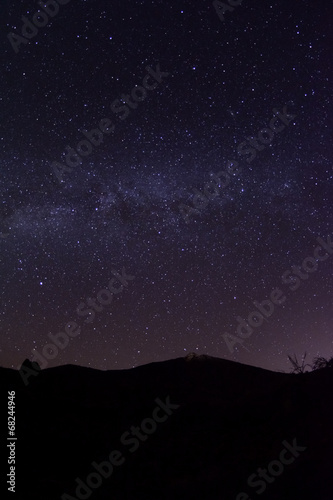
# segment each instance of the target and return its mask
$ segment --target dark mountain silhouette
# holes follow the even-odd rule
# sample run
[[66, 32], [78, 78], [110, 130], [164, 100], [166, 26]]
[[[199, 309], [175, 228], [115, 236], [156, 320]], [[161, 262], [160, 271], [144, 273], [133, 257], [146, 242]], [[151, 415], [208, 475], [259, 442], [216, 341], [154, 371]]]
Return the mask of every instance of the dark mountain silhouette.
[[[279, 373], [207, 356], [191, 356], [142, 366], [129, 370], [103, 371], [71, 365], [42, 370], [25, 386], [18, 371], [0, 367], [1, 394], [15, 389], [16, 417], [17, 490], [14, 498], [42, 500], [83, 498], [117, 500], [185, 500], [244, 500], [260, 498], [274, 500], [332, 500], [333, 488], [332, 466], [333, 444], [333, 367], [298, 375]], [[98, 467], [103, 461], [110, 461], [111, 450], [119, 450], [109, 477], [104, 479], [100, 472], [109, 473], [107, 466], [97, 472], [92, 463]], [[269, 465], [275, 476], [268, 472], [268, 481], [258, 477], [258, 468], [267, 469]], [[294, 452], [284, 452], [289, 463], [281, 466], [281, 453], [287, 444]], [[76, 490], [79, 477], [85, 485], [91, 472], [91, 487]], [[132, 426], [141, 428], [141, 438], [130, 436]], [[26, 360], [24, 366], [34, 370], [35, 366]], [[251, 475], [254, 486], [246, 483]], [[152, 425], [152, 415], [159, 421]]]

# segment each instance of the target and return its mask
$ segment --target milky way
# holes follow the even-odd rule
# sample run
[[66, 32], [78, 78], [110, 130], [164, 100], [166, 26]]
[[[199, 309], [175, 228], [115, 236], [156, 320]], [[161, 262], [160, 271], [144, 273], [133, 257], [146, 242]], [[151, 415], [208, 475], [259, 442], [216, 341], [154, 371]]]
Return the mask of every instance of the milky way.
[[[1, 166], [0, 193], [1, 365], [15, 368], [36, 349], [41, 356], [46, 344], [71, 321], [81, 329], [45, 366], [73, 363], [103, 369], [119, 369], [181, 356], [192, 352], [203, 353], [276, 370], [289, 370], [288, 354], [332, 357], [332, 281], [333, 255], [320, 262], [294, 292], [282, 280], [282, 274], [314, 255], [319, 239], [333, 238], [332, 195], [331, 86], [330, 1], [310, 2], [290, 6], [290, 2], [245, 1], [219, 16], [211, 2], [187, 1], [170, 3], [145, 1], [114, 2], [81, 0], [60, 4], [58, 13], [39, 29], [23, 28], [40, 7], [37, 2], [4, 3], [1, 10], [1, 47], [0, 138]], [[231, 353], [224, 334], [237, 335], [238, 317], [247, 319], [256, 302], [267, 300], [274, 288], [281, 288], [287, 299], [246, 338], [237, 341]], [[84, 318], [76, 309], [108, 288], [110, 280], [123, 270], [135, 279], [114, 285], [123, 289], [108, 303]], [[69, 147], [80, 161], [64, 156]], [[10, 33], [31, 38], [19, 43]], [[88, 140], [87, 133], [105, 129]], [[54, 165], [66, 167], [57, 176]]]

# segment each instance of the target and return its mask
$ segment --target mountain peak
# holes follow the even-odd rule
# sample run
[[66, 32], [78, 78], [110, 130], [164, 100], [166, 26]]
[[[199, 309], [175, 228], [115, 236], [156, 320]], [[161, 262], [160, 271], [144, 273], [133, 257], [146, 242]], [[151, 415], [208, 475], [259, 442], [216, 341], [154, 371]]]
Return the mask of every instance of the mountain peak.
[[212, 358], [210, 356], [201, 354], [202, 355], [197, 354], [193, 352], [191, 352], [184, 357], [185, 361], [189, 362], [194, 360], [195, 361], [204, 361]]
[[39, 362], [30, 361], [27, 357], [23, 362], [21, 366], [21, 370], [24, 368], [28, 368], [35, 371], [40, 371], [41, 369], [39, 364], [37, 363]]

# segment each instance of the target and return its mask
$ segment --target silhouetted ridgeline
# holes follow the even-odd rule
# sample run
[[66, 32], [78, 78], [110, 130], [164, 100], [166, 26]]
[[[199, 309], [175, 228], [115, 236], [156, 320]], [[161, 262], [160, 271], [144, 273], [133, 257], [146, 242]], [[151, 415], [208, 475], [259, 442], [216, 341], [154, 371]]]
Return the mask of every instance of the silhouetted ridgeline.
[[333, 369], [324, 369], [301, 375], [277, 373], [220, 359], [203, 356], [177, 359], [143, 366], [130, 370], [102, 371], [70, 365], [43, 370], [25, 386], [17, 370], [0, 368], [1, 399], [6, 401], [6, 392], [16, 390], [17, 462], [16, 477], [18, 490], [11, 496], [16, 499], [53, 500], [81, 498], [116, 500], [185, 500], [245, 500], [258, 498], [276, 500], [333, 500], [332, 468], [333, 464]]

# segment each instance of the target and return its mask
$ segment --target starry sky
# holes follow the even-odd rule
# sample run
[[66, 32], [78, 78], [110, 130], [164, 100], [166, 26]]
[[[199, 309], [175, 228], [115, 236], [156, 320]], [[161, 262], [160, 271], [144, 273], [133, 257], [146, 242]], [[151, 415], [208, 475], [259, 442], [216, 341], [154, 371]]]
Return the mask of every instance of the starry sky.
[[[333, 256], [327, 251], [325, 260], [312, 259], [319, 239], [333, 238], [332, 101], [332, 6], [330, 1], [242, 0], [214, 6], [212, 1], [113, 0], [65, 0], [45, 7], [52, 13], [34, 16], [41, 8], [37, 1], [2, 0], [0, 8], [0, 170], [0, 365], [15, 368], [27, 357], [33, 359], [33, 349], [41, 354], [52, 336], [67, 330], [73, 334], [65, 348], [49, 349], [48, 367], [71, 363], [101, 369], [121, 369], [187, 355], [191, 352], [206, 354], [274, 370], [289, 370], [288, 354], [333, 356], [332, 268]], [[266, 319], [257, 315], [250, 337], [237, 335], [238, 318], [246, 319], [277, 287], [285, 298]], [[308, 271], [291, 281], [292, 266], [301, 266], [305, 258]], [[117, 273], [128, 277], [112, 281], [116, 293], [103, 293]], [[86, 134], [103, 124], [105, 130], [87, 138]], [[102, 306], [96, 296], [109, 303]]]

